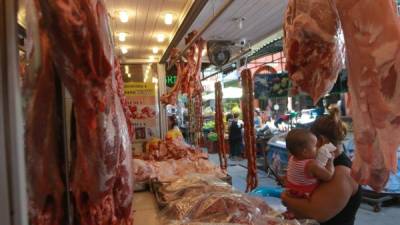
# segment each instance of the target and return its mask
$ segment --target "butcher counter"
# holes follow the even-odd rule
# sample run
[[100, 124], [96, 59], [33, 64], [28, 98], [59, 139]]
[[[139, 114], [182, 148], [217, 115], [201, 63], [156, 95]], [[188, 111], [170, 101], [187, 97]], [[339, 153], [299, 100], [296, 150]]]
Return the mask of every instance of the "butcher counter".
[[158, 216], [159, 212], [159, 209], [153, 193], [149, 192], [135, 192], [134, 195], [134, 204], [133, 208], [134, 212], [134, 224], [137, 225], [158, 225], [160, 224]]

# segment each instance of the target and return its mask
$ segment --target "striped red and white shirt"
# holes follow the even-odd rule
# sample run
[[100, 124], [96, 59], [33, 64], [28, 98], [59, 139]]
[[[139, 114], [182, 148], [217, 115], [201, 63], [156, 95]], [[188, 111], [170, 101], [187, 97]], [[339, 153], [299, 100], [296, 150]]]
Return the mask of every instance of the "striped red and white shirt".
[[307, 174], [306, 169], [307, 164], [313, 160], [315, 159], [298, 160], [294, 158], [296, 157], [291, 156], [289, 159], [287, 173], [287, 181], [286, 188], [288, 188], [291, 192], [301, 196], [303, 195], [308, 196], [311, 194], [318, 185], [318, 179]]

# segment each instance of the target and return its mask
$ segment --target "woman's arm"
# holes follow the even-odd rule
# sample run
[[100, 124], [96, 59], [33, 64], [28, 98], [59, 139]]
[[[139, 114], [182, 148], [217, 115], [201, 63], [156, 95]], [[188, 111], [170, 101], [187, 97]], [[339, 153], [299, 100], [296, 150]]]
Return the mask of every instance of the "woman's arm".
[[354, 191], [354, 187], [353, 182], [350, 182], [350, 169], [343, 166], [336, 166], [333, 178], [328, 182], [322, 183], [313, 193], [310, 199], [304, 199], [293, 197], [285, 193], [282, 196], [282, 200], [289, 210], [295, 214], [299, 218], [311, 218], [321, 222], [327, 221], [339, 213], [347, 204]]
[[306, 169], [307, 173], [311, 175], [319, 180], [327, 182], [327, 181], [331, 180], [334, 174], [334, 170], [333, 161], [331, 158], [327, 163], [326, 167], [320, 166], [318, 162], [315, 160], [311, 161], [307, 164]]

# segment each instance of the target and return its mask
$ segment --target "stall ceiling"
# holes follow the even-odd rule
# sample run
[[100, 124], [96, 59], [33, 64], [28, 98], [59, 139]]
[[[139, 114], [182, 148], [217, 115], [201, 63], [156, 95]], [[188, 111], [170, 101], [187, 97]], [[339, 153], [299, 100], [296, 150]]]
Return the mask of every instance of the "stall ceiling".
[[[254, 44], [264, 39], [282, 28], [284, 13], [288, 0], [235, 0], [225, 11], [207, 30], [202, 36], [206, 40], [228, 40], [238, 42], [244, 37], [250, 44]], [[189, 30], [200, 30], [209, 18], [223, 5], [224, 1], [222, 0], [210, 0], [204, 8]], [[244, 18], [242, 29], [239, 29], [239, 24], [236, 18]], [[182, 40], [178, 46], [180, 49], [184, 48], [184, 41]], [[238, 47], [237, 51], [241, 49]]]
[[[122, 63], [134, 63], [157, 62], [165, 50], [168, 46], [179, 26], [193, 2], [193, 0], [108, 0], [106, 2], [108, 11], [112, 18], [111, 23], [117, 53], [121, 55]], [[128, 22], [124, 23], [120, 21], [119, 15], [121, 11], [126, 11], [129, 16]], [[165, 25], [164, 18], [167, 13], [173, 14], [173, 23], [170, 25]], [[127, 34], [126, 41], [120, 42], [118, 34], [122, 32]], [[157, 36], [162, 33], [166, 39], [162, 42], [157, 42]], [[159, 48], [158, 53], [154, 54], [152, 51], [154, 47]], [[125, 48], [129, 51], [125, 54], [122, 54], [121, 49]], [[154, 59], [150, 58], [154, 55]]]

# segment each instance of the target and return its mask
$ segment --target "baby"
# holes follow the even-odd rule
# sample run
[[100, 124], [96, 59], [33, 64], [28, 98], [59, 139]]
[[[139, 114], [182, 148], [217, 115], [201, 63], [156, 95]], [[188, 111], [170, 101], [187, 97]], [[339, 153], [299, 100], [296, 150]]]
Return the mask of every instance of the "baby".
[[328, 181], [332, 178], [334, 171], [334, 167], [332, 157], [326, 161], [325, 160], [326, 165], [319, 160], [317, 160], [317, 138], [309, 131], [305, 129], [293, 129], [288, 134], [286, 138], [286, 146], [292, 156], [289, 158], [288, 167], [286, 178], [286, 187], [292, 195], [302, 198], [309, 198], [318, 185], [320, 181]]

